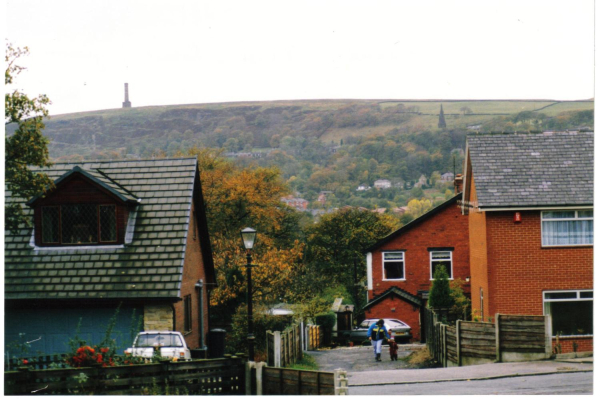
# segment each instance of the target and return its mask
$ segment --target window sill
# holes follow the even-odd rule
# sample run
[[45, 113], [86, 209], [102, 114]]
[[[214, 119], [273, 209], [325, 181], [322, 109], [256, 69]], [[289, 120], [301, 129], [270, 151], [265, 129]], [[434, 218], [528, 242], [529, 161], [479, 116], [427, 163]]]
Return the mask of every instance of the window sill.
[[110, 249], [121, 249], [126, 246], [123, 244], [118, 244], [116, 245], [102, 245], [70, 246], [41, 246], [33, 245], [32, 247], [34, 251], [58, 251], [87, 250]]
[[542, 245], [541, 248], [543, 249], [562, 248], [593, 248], [593, 244], [583, 244], [579, 245], [573, 244], [570, 244], [566, 245]]
[[[560, 339], [564, 339], [566, 338], [570, 339], [579, 338], [593, 338], [593, 334], [579, 334], [577, 335], [559, 335]], [[558, 337], [555, 335], [554, 334], [551, 338], [555, 340]]]
[[406, 281], [406, 279], [382, 279], [382, 281]]
[[191, 330], [189, 331], [183, 332], [184, 337], [185, 336], [189, 335], [193, 333], [193, 330]]

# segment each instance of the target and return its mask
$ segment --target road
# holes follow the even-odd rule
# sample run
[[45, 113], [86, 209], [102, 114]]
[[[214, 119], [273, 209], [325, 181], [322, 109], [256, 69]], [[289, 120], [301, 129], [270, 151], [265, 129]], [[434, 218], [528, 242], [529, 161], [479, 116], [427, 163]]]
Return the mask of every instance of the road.
[[437, 383], [421, 383], [394, 385], [360, 386], [350, 386], [350, 395], [574, 395], [593, 394], [593, 372], [577, 372], [512, 378], [466, 381], [441, 382]]

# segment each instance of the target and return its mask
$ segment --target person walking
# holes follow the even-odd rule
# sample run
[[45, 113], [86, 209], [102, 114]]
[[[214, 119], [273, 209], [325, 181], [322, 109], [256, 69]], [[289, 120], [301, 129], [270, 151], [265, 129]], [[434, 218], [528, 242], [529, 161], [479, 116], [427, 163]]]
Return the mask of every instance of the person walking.
[[388, 344], [389, 346], [390, 357], [392, 361], [397, 361], [398, 357], [398, 345], [395, 341], [395, 339], [392, 334], [392, 330], [390, 329], [388, 330], [389, 336]]
[[372, 324], [369, 328], [367, 334], [369, 339], [372, 343], [374, 350], [375, 360], [379, 362], [381, 361], [381, 350], [384, 337], [389, 339], [389, 336], [385, 327], [383, 319], [379, 319], [377, 322]]

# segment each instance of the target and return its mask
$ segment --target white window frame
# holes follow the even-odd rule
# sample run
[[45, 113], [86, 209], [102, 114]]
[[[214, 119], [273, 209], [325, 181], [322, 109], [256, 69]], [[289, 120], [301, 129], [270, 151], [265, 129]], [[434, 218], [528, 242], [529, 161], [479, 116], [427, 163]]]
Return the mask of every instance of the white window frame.
[[[385, 251], [387, 252], [382, 252], [382, 281], [406, 281], [406, 263], [405, 252], [403, 251]], [[386, 278], [385, 261], [386, 263], [385, 255], [387, 254], [402, 254], [402, 266], [403, 278], [397, 279], [390, 279]], [[400, 259], [395, 260], [400, 262]], [[392, 261], [394, 260], [389, 260]]]
[[[544, 315], [546, 315], [546, 303], [561, 302], [574, 302], [589, 301], [593, 302], [593, 289], [584, 289], [580, 290], [560, 290], [542, 291], [542, 299]], [[573, 298], [549, 299], [546, 299], [546, 294], [554, 294], [556, 293], [575, 293], [577, 297]], [[560, 335], [560, 338], [569, 337], [593, 337], [593, 334], [577, 334], [573, 335]], [[581, 292], [592, 292], [592, 298], [581, 298]], [[557, 336], [552, 335], [553, 339]]]
[[[593, 245], [593, 238], [591, 243], [585, 244], [568, 244], [548, 245], [544, 244], [544, 232], [543, 228], [544, 222], [551, 221], [582, 221], [589, 220], [593, 221], [593, 217], [579, 217], [579, 212], [586, 212], [593, 211], [593, 209], [586, 209], [576, 210], [568, 209], [562, 210], [559, 209], [555, 210], [544, 210], [540, 211], [540, 238], [542, 247], [546, 248], [563, 247], [587, 247]], [[575, 218], [544, 218], [544, 213], [548, 212], [575, 212]]]
[[434, 263], [433, 254], [435, 252], [447, 252], [450, 254], [449, 259], [436, 259], [436, 261], [450, 261], [450, 274], [451, 272], [449, 279], [453, 281], [453, 251], [451, 250], [433, 250], [429, 252], [430, 254], [430, 262], [429, 266], [430, 274], [430, 280], [434, 280], [433, 273], [434, 275], [433, 266], [433, 261]]

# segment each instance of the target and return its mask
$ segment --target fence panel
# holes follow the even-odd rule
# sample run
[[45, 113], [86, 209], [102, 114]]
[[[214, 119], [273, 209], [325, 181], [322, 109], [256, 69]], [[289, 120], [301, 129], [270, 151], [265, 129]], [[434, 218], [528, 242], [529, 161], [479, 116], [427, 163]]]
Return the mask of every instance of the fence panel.
[[263, 370], [263, 395], [335, 395], [335, 390], [334, 373], [330, 372], [306, 371], [291, 369], [265, 367]]
[[461, 358], [464, 357], [488, 359], [492, 362], [496, 360], [496, 342], [495, 325], [494, 323], [472, 322], [461, 322], [460, 335]]
[[445, 352], [447, 360], [454, 364], [458, 364], [457, 346], [456, 337], [456, 326], [446, 326], [446, 348]]
[[544, 316], [528, 316], [506, 315], [499, 315], [500, 349], [503, 352], [532, 353], [544, 353], [546, 346], [546, 328]]

